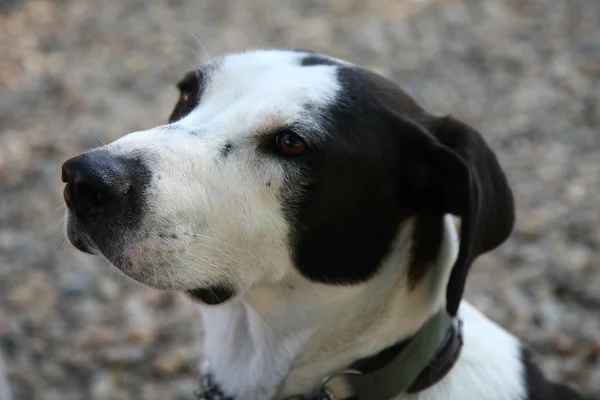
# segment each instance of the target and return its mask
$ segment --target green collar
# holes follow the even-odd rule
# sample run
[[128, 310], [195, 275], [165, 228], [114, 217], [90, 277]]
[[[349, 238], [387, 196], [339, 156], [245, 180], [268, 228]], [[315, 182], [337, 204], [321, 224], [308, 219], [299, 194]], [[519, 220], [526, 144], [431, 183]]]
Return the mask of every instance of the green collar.
[[458, 358], [462, 345], [461, 322], [452, 318], [444, 309], [429, 319], [393, 359], [381, 367], [371, 372], [345, 375], [346, 379], [350, 386], [355, 397], [361, 400], [388, 400], [402, 393], [414, 393], [426, 389], [441, 380], [450, 370]]

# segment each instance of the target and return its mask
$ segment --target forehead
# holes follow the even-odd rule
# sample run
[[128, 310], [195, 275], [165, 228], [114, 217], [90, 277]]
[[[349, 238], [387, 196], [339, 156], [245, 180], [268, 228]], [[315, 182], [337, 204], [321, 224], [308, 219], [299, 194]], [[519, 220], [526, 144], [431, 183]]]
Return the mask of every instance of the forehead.
[[293, 51], [254, 51], [224, 56], [212, 63], [203, 66], [197, 71], [202, 83], [198, 93], [199, 101], [198, 106], [184, 119], [189, 123], [200, 121], [216, 126], [227, 125], [228, 130], [245, 131], [253, 131], [286, 125], [301, 125], [314, 124], [310, 117], [312, 111], [329, 106], [335, 102], [340, 91], [340, 85], [337, 72], [340, 66], [348, 63], [321, 54]]
[[330, 100], [339, 87], [336, 74], [338, 66], [348, 64], [343, 61], [328, 56], [304, 52], [272, 50], [270, 51], [254, 51], [229, 55], [218, 60], [214, 63], [213, 72], [208, 80], [209, 85], [218, 90], [236, 90], [249, 96], [257, 94], [276, 96], [288, 96], [290, 100], [311, 100], [316, 102]]

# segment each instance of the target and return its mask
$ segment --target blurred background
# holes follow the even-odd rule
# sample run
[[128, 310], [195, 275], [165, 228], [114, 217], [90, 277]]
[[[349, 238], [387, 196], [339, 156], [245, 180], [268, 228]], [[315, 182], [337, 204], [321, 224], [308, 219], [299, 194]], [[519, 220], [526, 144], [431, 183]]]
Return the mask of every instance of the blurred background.
[[0, 382], [7, 377], [14, 399], [111, 399], [190, 399], [198, 378], [195, 368], [201, 357], [202, 328], [197, 307], [177, 295], [146, 288], [126, 278], [105, 263], [74, 250], [62, 237], [61, 222], [63, 215], [60, 165], [67, 158], [131, 132], [164, 123], [178, 96], [174, 83], [199, 61], [235, 50], [262, 47], [306, 48], [323, 51], [373, 69], [394, 79], [427, 109], [440, 114], [451, 113], [481, 130], [498, 154], [516, 194], [518, 218], [514, 234], [502, 247], [478, 260], [469, 279], [467, 299], [530, 345], [548, 376], [567, 382], [596, 399], [600, 397], [600, 2], [596, 0], [404, 0], [400, 1], [184, 0], [154, 1], [48, 0], [0, 0], [0, 326]]

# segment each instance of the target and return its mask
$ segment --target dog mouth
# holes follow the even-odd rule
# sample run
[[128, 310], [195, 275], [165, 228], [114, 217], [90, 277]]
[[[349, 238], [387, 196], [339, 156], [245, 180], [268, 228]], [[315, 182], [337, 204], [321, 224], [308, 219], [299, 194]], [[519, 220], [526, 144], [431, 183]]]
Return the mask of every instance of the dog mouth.
[[77, 249], [83, 252], [91, 255], [95, 255], [96, 253], [96, 249], [90, 244], [88, 239], [85, 237], [75, 236], [77, 237], [69, 237], [69, 239], [72, 245]]
[[191, 290], [187, 290], [186, 293], [192, 300], [201, 302], [205, 304], [212, 305], [218, 305], [228, 300], [234, 296], [235, 292], [231, 288], [221, 285], [215, 285], [210, 287], [204, 288], [199, 288]]
[[83, 228], [77, 218], [70, 212], [67, 217], [66, 230], [66, 236], [70, 243], [77, 249], [85, 253], [93, 255], [97, 254], [98, 250], [84, 231]]
[[[73, 213], [69, 212], [66, 225], [66, 235], [70, 243], [78, 250], [91, 255], [96, 255], [103, 253], [94, 243], [87, 233], [83, 225]], [[183, 289], [184, 293], [195, 302], [199, 302], [208, 305], [219, 305], [234, 297], [235, 291], [227, 285], [219, 284], [192, 289]], [[157, 282], [150, 282], [144, 279], [145, 273], [132, 273], [130, 262], [126, 262], [126, 258], [120, 258], [119, 260], [109, 259], [110, 262], [132, 278], [140, 282], [159, 289], [168, 290], [182, 290], [182, 288], [170, 287], [166, 287], [163, 285], [157, 285]]]

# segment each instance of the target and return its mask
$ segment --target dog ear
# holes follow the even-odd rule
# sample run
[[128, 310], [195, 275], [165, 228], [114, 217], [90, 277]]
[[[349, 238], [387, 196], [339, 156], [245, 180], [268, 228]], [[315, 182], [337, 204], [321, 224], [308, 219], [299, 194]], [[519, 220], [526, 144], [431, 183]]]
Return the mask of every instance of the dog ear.
[[425, 198], [420, 195], [421, 211], [437, 213], [450, 213], [461, 218], [459, 253], [451, 272], [446, 294], [447, 310], [451, 316], [456, 315], [464, 290], [466, 278], [472, 263], [476, 257], [498, 246], [509, 236], [514, 224], [514, 207], [513, 196], [505, 176], [494, 153], [488, 146], [480, 133], [461, 121], [449, 116], [429, 120], [423, 124], [434, 139], [426, 153], [427, 169]]
[[449, 170], [451, 177], [460, 178], [457, 190], [446, 190], [442, 193], [452, 196], [448, 201], [449, 212], [461, 218], [461, 227], [459, 253], [456, 261], [452, 269], [447, 289], [447, 309], [450, 315], [456, 315], [464, 290], [466, 278], [472, 262], [478, 256], [498, 246], [509, 236], [514, 224], [514, 199], [506, 178], [494, 153], [489, 147], [480, 133], [463, 122], [449, 116], [439, 119], [430, 127], [431, 132], [444, 147], [448, 149], [463, 161], [463, 167], [454, 167], [464, 171]]

